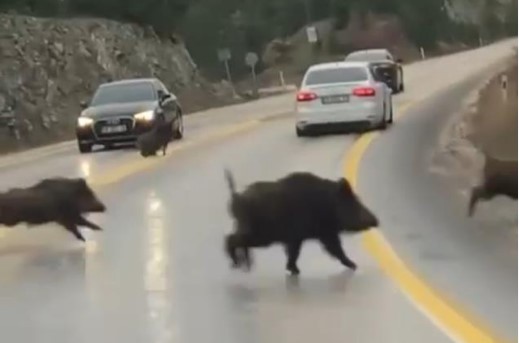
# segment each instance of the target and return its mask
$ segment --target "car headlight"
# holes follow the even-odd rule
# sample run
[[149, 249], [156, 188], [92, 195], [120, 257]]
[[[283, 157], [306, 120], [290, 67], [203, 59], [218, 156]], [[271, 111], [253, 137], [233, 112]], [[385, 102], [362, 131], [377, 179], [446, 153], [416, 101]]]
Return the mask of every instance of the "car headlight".
[[138, 113], [134, 115], [134, 118], [138, 120], [150, 121], [154, 119], [154, 111], [150, 110], [148, 111], [146, 111]]
[[94, 121], [92, 118], [86, 117], [79, 117], [77, 123], [79, 127], [86, 127], [92, 125]]

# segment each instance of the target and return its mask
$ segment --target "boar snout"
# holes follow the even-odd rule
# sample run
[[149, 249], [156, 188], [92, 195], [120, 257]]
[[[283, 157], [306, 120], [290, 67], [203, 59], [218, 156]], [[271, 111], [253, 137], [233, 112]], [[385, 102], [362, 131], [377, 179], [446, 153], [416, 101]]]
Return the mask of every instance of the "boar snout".
[[80, 201], [79, 202], [79, 206], [81, 213], [95, 212], [99, 213], [106, 212], [106, 207], [103, 202], [101, 202], [93, 193], [91, 194], [86, 194], [82, 196]]
[[103, 213], [101, 212], [106, 212], [106, 206], [101, 202], [96, 200], [90, 209], [90, 212], [98, 212]]
[[368, 209], [364, 206], [361, 206], [359, 220], [359, 226], [365, 229], [368, 229], [379, 226], [379, 221], [377, 217]]
[[343, 214], [345, 222], [345, 226], [344, 230], [351, 232], [358, 232], [368, 230], [375, 227], [379, 227], [379, 221], [377, 217], [369, 210], [360, 203], [357, 208], [356, 212], [351, 213], [352, 215], [348, 213]]

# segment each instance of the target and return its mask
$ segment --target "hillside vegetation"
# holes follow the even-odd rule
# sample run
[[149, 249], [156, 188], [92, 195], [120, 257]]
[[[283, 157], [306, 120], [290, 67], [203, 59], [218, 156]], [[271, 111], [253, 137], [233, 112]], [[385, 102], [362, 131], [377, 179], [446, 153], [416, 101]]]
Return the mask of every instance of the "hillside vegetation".
[[[78, 16], [101, 17], [152, 26], [159, 35], [168, 36], [174, 33], [183, 37], [189, 50], [195, 61], [208, 75], [222, 77], [222, 68], [217, 58], [217, 49], [224, 47], [230, 48], [233, 55], [231, 63], [235, 73], [241, 74], [248, 71], [242, 59], [247, 50], [262, 53], [264, 49], [273, 39], [290, 37], [306, 24], [330, 18], [336, 31], [347, 27], [352, 18], [359, 18], [359, 26], [368, 25], [369, 15], [387, 15], [397, 18], [406, 38], [413, 44], [431, 50], [440, 42], [461, 42], [472, 45], [479, 43], [480, 39], [487, 41], [506, 35], [517, 34], [517, 1], [501, 0], [260, 0], [51, 0], [0, 0], [0, 11], [11, 11], [39, 16], [58, 16], [63, 17]], [[342, 52], [348, 49], [348, 44], [337, 44], [333, 41], [325, 46], [332, 53], [338, 49]], [[321, 37], [322, 41], [329, 41], [330, 37]]]
[[[420, 57], [418, 47], [425, 48], [428, 56], [491, 41], [506, 35], [517, 34], [517, 0], [0, 0], [0, 152], [22, 149], [72, 138], [80, 101], [87, 99], [101, 82], [120, 78], [157, 76], [181, 99], [186, 113], [237, 101], [227, 83], [210, 84], [208, 78], [219, 80], [225, 77], [224, 68], [217, 58], [217, 50], [226, 46], [232, 53], [230, 65], [237, 91], [241, 94], [251, 87], [246, 66], [243, 60], [246, 52], [255, 51], [261, 56], [258, 81], [262, 87], [278, 83], [278, 71], [283, 71], [287, 82], [297, 82], [307, 64], [340, 58], [353, 49], [385, 46], [407, 61]], [[305, 26], [310, 24], [317, 28], [320, 43], [312, 45], [307, 42]]]

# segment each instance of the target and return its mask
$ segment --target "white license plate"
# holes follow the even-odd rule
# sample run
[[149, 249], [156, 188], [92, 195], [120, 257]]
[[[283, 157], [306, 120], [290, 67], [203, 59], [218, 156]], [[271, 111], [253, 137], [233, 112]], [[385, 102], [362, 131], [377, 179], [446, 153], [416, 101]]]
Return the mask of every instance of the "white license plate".
[[331, 104], [340, 103], [349, 102], [349, 95], [334, 95], [332, 96], [327, 96], [321, 97], [321, 100], [323, 104]]
[[113, 126], [105, 126], [101, 128], [101, 132], [105, 134], [114, 133], [119, 133], [124, 132], [127, 130], [126, 125], [117, 125]]

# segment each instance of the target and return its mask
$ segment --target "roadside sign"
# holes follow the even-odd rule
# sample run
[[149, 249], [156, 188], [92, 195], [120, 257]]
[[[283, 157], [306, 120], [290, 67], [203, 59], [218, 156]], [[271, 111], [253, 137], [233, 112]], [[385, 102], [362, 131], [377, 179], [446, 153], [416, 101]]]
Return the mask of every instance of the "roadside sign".
[[306, 28], [307, 38], [309, 43], [316, 43], [318, 40], [317, 31], [315, 27], [313, 26], [309, 26]]
[[257, 54], [253, 52], [248, 52], [245, 57], [245, 64], [251, 68], [256, 65], [259, 60], [259, 58]]
[[231, 53], [230, 49], [226, 48], [222, 48], [224, 49], [219, 49], [217, 53], [218, 54], [218, 58], [220, 62], [224, 62], [230, 60], [231, 58]]
[[258, 55], [256, 53], [252, 52], [248, 52], [245, 57], [245, 64], [251, 68], [251, 72], [253, 83], [253, 91], [254, 97], [258, 97], [258, 91], [256, 75], [256, 64], [258, 63], [259, 59]]
[[224, 64], [227, 79], [232, 88], [233, 92], [233, 94], [236, 94], [235, 91], [232, 80], [231, 75], [230, 67], [229, 65], [229, 61], [231, 58], [231, 52], [229, 48], [221, 48], [223, 49], [218, 49], [217, 53], [218, 57], [218, 60]]

